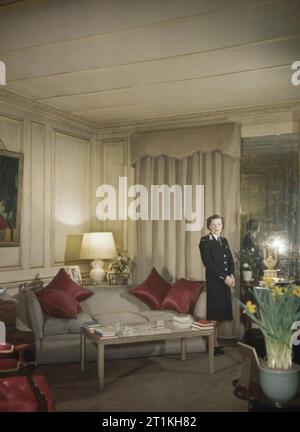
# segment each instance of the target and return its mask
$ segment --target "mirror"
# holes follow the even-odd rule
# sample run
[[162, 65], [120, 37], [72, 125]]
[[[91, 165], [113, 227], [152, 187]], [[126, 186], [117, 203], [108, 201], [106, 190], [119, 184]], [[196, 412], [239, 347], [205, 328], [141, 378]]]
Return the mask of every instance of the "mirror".
[[300, 279], [299, 246], [299, 232], [300, 228], [299, 213], [300, 200], [299, 195], [300, 178], [299, 173], [300, 150], [299, 141], [299, 134], [288, 134], [277, 136], [271, 136], [243, 139], [242, 144], [241, 177], [241, 240], [243, 240], [247, 232], [246, 226], [250, 219], [254, 219], [258, 221], [260, 229], [256, 234], [256, 239], [260, 246], [264, 259], [272, 255], [276, 262], [275, 267], [278, 271], [278, 276], [290, 279]]

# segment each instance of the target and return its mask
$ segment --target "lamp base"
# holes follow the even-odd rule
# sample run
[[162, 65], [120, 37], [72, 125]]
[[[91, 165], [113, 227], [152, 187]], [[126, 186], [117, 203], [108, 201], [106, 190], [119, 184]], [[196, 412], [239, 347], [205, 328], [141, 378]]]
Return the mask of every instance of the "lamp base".
[[97, 284], [102, 282], [105, 280], [106, 274], [105, 270], [103, 268], [104, 262], [100, 260], [94, 260], [91, 264], [92, 270], [91, 268], [90, 275], [90, 280], [92, 284]]

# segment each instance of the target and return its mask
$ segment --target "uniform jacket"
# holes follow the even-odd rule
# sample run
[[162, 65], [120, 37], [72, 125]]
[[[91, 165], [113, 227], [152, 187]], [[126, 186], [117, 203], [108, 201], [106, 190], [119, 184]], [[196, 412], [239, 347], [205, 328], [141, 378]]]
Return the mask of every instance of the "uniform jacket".
[[204, 265], [206, 269], [206, 274], [217, 279], [224, 281], [227, 275], [234, 274], [234, 263], [232, 255], [226, 238], [221, 236], [220, 237], [222, 245], [216, 240], [214, 236], [211, 233], [201, 238], [199, 246], [202, 260]]

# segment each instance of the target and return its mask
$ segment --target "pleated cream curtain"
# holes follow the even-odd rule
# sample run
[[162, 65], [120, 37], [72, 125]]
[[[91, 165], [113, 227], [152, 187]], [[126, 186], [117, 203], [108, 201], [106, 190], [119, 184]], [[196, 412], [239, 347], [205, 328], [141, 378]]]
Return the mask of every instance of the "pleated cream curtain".
[[[198, 247], [200, 238], [208, 232], [205, 223], [207, 217], [216, 213], [222, 215], [225, 219], [225, 225], [224, 234], [227, 238], [233, 253], [237, 250], [239, 243], [239, 201], [240, 179], [240, 158], [225, 154], [218, 149], [213, 151], [195, 151], [191, 154], [179, 158], [162, 154], [155, 156], [143, 156], [134, 162], [135, 184], [143, 184], [149, 192], [149, 210], [151, 202], [150, 192], [152, 185], [166, 185], [171, 186], [176, 184], [181, 186], [188, 185], [193, 185], [193, 210], [195, 210], [195, 195], [196, 185], [204, 185], [204, 226], [201, 231], [186, 231], [186, 220], [173, 220], [172, 215], [170, 220], [137, 220], [135, 224], [135, 260], [137, 264], [135, 272], [135, 282], [140, 284], [147, 276], [153, 266], [167, 279], [174, 281], [182, 277], [190, 279], [205, 280], [205, 270], [202, 264]], [[234, 315], [234, 321], [223, 325], [222, 334], [226, 336], [239, 336], [239, 307], [233, 301]]]

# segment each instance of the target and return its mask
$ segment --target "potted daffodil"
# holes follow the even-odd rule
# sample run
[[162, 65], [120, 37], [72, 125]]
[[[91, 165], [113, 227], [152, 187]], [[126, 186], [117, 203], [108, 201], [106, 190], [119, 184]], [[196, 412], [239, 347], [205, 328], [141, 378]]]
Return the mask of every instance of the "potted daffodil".
[[[244, 311], [260, 329], [263, 334], [265, 342], [267, 355], [266, 364], [262, 364], [260, 370], [260, 382], [264, 394], [274, 401], [282, 403], [292, 399], [297, 394], [299, 385], [299, 376], [300, 366], [292, 364], [293, 341], [293, 333], [297, 328], [297, 321], [300, 321], [300, 286], [291, 285], [284, 287], [276, 285], [270, 288], [255, 287], [253, 291], [253, 302], [249, 301], [245, 304], [239, 301]], [[272, 391], [276, 391], [275, 396]], [[284, 383], [287, 378], [287, 384]]]

